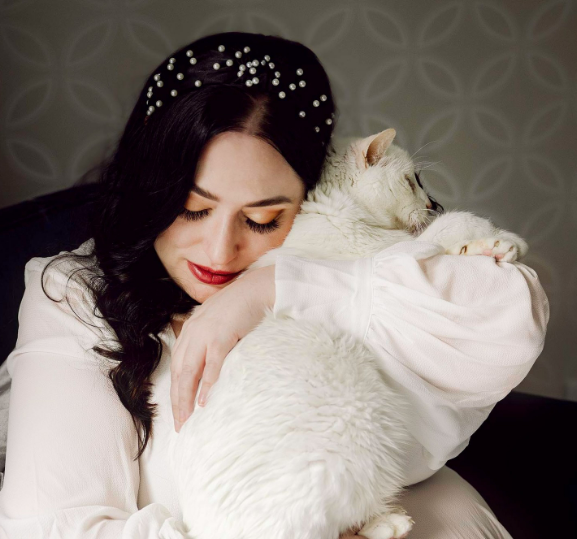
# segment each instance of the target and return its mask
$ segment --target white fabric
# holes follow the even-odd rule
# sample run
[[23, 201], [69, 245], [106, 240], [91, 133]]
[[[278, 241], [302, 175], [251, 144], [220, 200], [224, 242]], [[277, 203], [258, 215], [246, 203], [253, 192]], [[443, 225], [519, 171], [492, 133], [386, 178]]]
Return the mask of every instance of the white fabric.
[[[139, 461], [132, 461], [137, 452], [137, 434], [130, 415], [121, 403], [106, 373], [114, 363], [91, 352], [89, 347], [112, 335], [90, 311], [92, 303], [74, 281], [70, 281], [70, 298], [73, 308], [88, 324], [83, 323], [76, 318], [65, 300], [57, 304], [46, 297], [41, 288], [40, 278], [42, 270], [52, 257], [30, 259], [25, 268], [25, 293], [19, 309], [19, 332], [15, 349], [6, 360], [11, 383], [5, 477], [0, 496], [0, 539], [182, 539], [185, 535], [177, 531], [182, 518], [173, 481], [159, 441], [175, 435], [170, 404], [170, 348], [176, 339], [170, 324], [160, 336], [165, 344], [161, 362], [152, 379], [154, 384], [152, 401], [159, 403], [158, 414], [153, 423], [155, 438], [148, 446]], [[69, 265], [63, 264], [47, 272], [44, 282], [48, 293], [59, 300], [64, 293]], [[74, 252], [85, 252], [87, 242]]]
[[[422, 445], [415, 447], [407, 465], [415, 466], [415, 479], [427, 477], [462, 449], [495, 403], [521, 381], [542, 349], [548, 315], [548, 302], [534, 271], [521, 264], [496, 263], [487, 257], [432, 256], [438, 247], [420, 242], [404, 242], [363, 261], [324, 262], [280, 255], [277, 261], [275, 313], [322, 320], [359, 335], [379, 356], [394, 381], [411, 395], [422, 419], [413, 427]], [[25, 267], [26, 290], [19, 311], [19, 334], [15, 350], [7, 357], [7, 368], [12, 380], [4, 486], [0, 492], [0, 539], [80, 538], [108, 539], [183, 538], [178, 529], [182, 517], [175, 487], [165, 456], [165, 443], [174, 433], [170, 396], [170, 350], [176, 338], [170, 326], [162, 333], [163, 355], [154, 376], [152, 401], [158, 403], [151, 440], [139, 462], [132, 460], [137, 451], [137, 435], [132, 419], [119, 400], [106, 374], [111, 365], [89, 349], [111, 334], [91, 312], [89, 297], [71, 280], [73, 309], [89, 323], [78, 321], [65, 300], [58, 304], [45, 296], [40, 286], [40, 275], [49, 258], [32, 258]], [[63, 295], [68, 267], [51, 273], [47, 291], [58, 300]], [[85, 250], [88, 242], [75, 251]]]

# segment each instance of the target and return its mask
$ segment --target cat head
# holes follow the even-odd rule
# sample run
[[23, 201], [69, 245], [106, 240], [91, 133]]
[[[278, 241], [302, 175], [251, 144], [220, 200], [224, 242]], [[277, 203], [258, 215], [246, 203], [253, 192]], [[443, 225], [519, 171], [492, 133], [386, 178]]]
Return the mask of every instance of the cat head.
[[407, 151], [392, 143], [397, 133], [392, 127], [379, 133], [362, 138], [334, 138], [331, 150], [327, 158], [320, 184], [320, 188], [327, 194], [332, 186], [337, 186], [348, 193], [371, 214], [379, 226], [390, 229], [403, 229], [414, 235], [419, 235], [433, 219], [444, 212], [444, 208], [433, 199], [425, 190], [414, 163]]

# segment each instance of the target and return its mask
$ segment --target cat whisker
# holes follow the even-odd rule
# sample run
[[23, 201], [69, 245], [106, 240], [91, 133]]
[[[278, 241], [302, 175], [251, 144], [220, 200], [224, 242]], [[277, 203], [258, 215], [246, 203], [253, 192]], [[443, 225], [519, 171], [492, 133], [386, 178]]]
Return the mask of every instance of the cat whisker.
[[[415, 168], [421, 170], [429, 168], [434, 165], [441, 163], [441, 161], [433, 162], [425, 162], [427, 161], [420, 163], [419, 162], [415, 162]], [[431, 169], [434, 170], [436, 169]]]
[[[412, 157], [422, 149], [429, 144], [436, 142], [437, 141], [430, 141], [417, 150], [411, 155], [411, 160], [412, 158]], [[439, 140], [441, 140], [440, 138]]]

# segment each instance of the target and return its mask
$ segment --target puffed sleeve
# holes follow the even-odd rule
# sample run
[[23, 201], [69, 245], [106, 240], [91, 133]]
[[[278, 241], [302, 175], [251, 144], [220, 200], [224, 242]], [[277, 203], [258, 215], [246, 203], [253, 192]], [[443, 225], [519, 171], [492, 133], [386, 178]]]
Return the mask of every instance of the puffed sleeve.
[[[25, 292], [19, 308], [19, 331], [16, 346], [6, 361], [12, 381], [9, 410], [6, 464], [3, 488], [0, 492], [0, 539], [90, 538], [97, 539], [183, 539], [180, 525], [162, 504], [152, 503], [140, 509], [136, 506], [139, 484], [139, 462], [132, 460], [137, 452], [137, 433], [130, 415], [121, 403], [105, 371], [109, 366], [100, 364], [90, 347], [100, 341], [104, 329], [97, 324], [102, 321], [90, 315], [89, 302], [81, 288], [70, 281], [70, 299], [75, 311], [95, 327], [78, 320], [64, 299], [59, 304], [46, 297], [41, 287], [41, 273], [47, 259], [33, 257], [25, 267]], [[62, 273], [48, 268], [45, 279], [46, 291], [57, 300], [63, 296], [66, 278]]]
[[471, 436], [488, 416], [493, 407], [524, 379], [543, 349], [549, 316], [549, 301], [534, 270], [519, 262], [497, 262], [492, 257], [447, 255], [440, 245], [417, 240], [400, 242], [368, 258], [336, 261], [313, 260], [290, 255], [277, 255], [275, 272], [275, 315], [323, 322], [353, 334], [374, 352], [394, 386], [405, 394], [411, 403], [414, 414], [410, 429], [417, 443], [407, 454], [407, 486], [425, 479], [465, 449]]

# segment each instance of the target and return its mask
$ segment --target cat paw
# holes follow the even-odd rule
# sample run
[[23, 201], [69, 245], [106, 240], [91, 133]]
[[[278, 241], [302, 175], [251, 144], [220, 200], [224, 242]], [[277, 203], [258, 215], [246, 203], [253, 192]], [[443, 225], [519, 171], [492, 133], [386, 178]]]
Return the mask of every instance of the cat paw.
[[391, 512], [376, 518], [365, 524], [356, 534], [367, 537], [369, 539], [402, 539], [407, 537], [415, 521], [402, 510], [402, 512]]
[[490, 256], [501, 262], [512, 262], [518, 259], [519, 249], [514, 242], [494, 237], [458, 242], [446, 250], [446, 254], [465, 255], [481, 255]]

